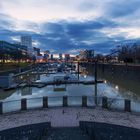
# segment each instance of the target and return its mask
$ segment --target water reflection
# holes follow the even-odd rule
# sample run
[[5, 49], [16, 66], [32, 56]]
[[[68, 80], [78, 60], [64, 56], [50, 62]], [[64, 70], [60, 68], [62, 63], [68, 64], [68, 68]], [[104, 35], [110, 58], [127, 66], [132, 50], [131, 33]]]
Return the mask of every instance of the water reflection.
[[27, 87], [19, 89], [21, 90], [21, 96], [33, 95], [32, 94], [32, 87]]
[[[139, 106], [138, 100], [139, 101], [140, 101], [138, 95], [123, 88], [120, 85], [111, 83], [110, 81], [105, 79], [104, 83], [100, 84], [90, 85], [75, 84], [67, 85], [66, 84], [62, 85], [50, 85], [42, 88], [30, 87], [29, 87], [18, 89], [14, 91], [2, 92], [2, 89], [0, 92], [0, 99], [4, 101], [6, 101], [3, 106], [4, 108], [4, 112], [10, 112], [11, 110], [16, 111], [16, 110], [20, 110], [20, 101], [17, 101], [11, 102], [11, 100], [19, 100], [22, 98], [27, 98], [27, 108], [32, 108], [41, 107], [43, 106], [42, 101], [42, 97], [46, 96], [50, 97], [48, 99], [48, 105], [49, 107], [56, 106], [62, 106], [62, 97], [66, 95], [67, 97], [68, 95], [68, 105], [71, 106], [81, 106], [82, 102], [82, 96], [84, 95], [88, 96], [87, 98], [87, 102], [88, 106], [101, 105], [102, 105], [102, 98], [99, 98], [105, 96], [109, 98], [109, 102], [108, 104], [109, 108], [123, 110], [124, 108], [124, 100], [122, 99], [129, 99], [133, 100], [132, 103], [132, 109], [138, 111], [137, 106]], [[45, 74], [38, 76], [38, 75], [33, 79], [36, 81], [41, 82], [50, 81], [55, 79], [55, 77], [61, 77], [65, 75], [64, 73], [56, 73], [58, 74], [54, 74], [46, 75]], [[94, 78], [93, 74], [91, 74], [85, 71], [85, 69], [84, 68], [84, 72], [80, 74], [79, 78], [81, 78], [78, 80], [89, 81], [94, 80]], [[73, 75], [74, 77], [78, 75]], [[33, 98], [35, 99], [30, 99]]]
[[[128, 72], [126, 67], [125, 69], [124, 67], [123, 71], [118, 71], [112, 70], [109, 68], [105, 70], [105, 68], [100, 66], [98, 68], [98, 79], [101, 78], [99, 79], [104, 79], [104, 83], [108, 83], [112, 86], [115, 87], [113, 86], [118, 86], [119, 89], [122, 93], [122, 91], [127, 94], [127, 93], [131, 93], [131, 95], [134, 95], [134, 98], [140, 98], [140, 73], [135, 73], [135, 72], [134, 70], [132, 75], [131, 72]], [[91, 77], [92, 76], [94, 75], [94, 66], [90, 64], [88, 65], [86, 65], [86, 69]], [[133, 100], [133, 97], [132, 98]]]
[[[60, 96], [60, 97], [65, 95], [70, 96], [82, 96], [84, 95], [98, 97], [106, 96], [110, 98], [114, 98], [123, 99], [125, 98], [130, 99], [135, 101], [139, 100], [139, 96], [138, 96], [134, 93], [121, 87], [120, 85], [111, 83], [107, 80], [105, 78], [104, 83], [96, 85], [85, 85], [79, 84], [63, 85], [47, 86], [42, 88], [30, 87], [29, 87], [18, 89], [15, 91], [11, 91], [10, 95], [8, 90], [8, 93], [7, 90], [6, 92], [0, 91], [0, 99], [3, 100], [15, 100], [23, 98], [34, 98], [46, 96], [52, 97], [56, 97]], [[54, 80], [54, 77], [59, 76], [63, 76], [66, 74], [62, 73], [58, 73], [56, 74], [51, 75], [53, 74], [48, 75], [44, 74], [40, 75], [36, 75], [34, 78], [35, 81], [42, 82], [50, 81]], [[80, 74], [80, 80], [88, 81], [93, 80], [94, 80], [94, 76], [90, 72], [91, 69], [85, 69], [84, 67], [83, 71], [84, 72]], [[95, 104], [97, 104], [97, 98], [93, 98], [95, 99]], [[74, 78], [78, 76], [73, 74]]]

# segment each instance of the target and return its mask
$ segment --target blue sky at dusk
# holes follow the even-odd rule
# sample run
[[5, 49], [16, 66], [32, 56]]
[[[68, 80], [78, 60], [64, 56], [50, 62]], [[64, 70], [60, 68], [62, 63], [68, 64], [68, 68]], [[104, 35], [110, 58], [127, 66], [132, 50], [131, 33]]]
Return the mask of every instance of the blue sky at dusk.
[[82, 49], [94, 49], [98, 53], [107, 53], [113, 48], [119, 44], [124, 41], [133, 40], [139, 40], [140, 36], [140, 0], [0, 0], [0, 40], [4, 40], [12, 42], [19, 41], [19, 37], [22, 35], [31, 35], [34, 41], [33, 44], [34, 46], [39, 47], [43, 50], [49, 50], [53, 53], [69, 53], [76, 54]]

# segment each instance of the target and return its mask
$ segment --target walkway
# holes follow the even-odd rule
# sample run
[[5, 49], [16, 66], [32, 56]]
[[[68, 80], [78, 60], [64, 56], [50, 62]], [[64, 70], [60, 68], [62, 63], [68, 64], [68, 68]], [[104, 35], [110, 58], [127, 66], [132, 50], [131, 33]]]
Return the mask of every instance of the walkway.
[[33, 110], [22, 112], [9, 114], [1, 115], [0, 118], [0, 130], [2, 130], [19, 126], [36, 123], [45, 122], [51, 122], [51, 125], [54, 127], [74, 127], [79, 126], [79, 121], [90, 121], [103, 122], [120, 125], [136, 128], [139, 128], [140, 130], [140, 115], [133, 114], [125, 112], [116, 112], [104, 110], [100, 108], [84, 108], [76, 107], [72, 107], [70, 108], [53, 108], [37, 110]]

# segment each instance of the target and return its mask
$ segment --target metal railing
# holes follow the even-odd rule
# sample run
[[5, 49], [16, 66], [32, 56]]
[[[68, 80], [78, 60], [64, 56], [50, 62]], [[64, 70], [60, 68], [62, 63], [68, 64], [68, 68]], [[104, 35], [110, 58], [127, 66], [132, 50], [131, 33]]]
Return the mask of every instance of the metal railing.
[[38, 108], [58, 107], [97, 107], [95, 106], [101, 107], [105, 109], [112, 110], [118, 110], [132, 112], [136, 112], [140, 113], [140, 102], [137, 102], [131, 101], [127, 99], [119, 99], [104, 97], [86, 96], [53, 96], [49, 97], [47, 96], [45, 97], [29, 98], [25, 98], [17, 100], [5, 101], [0, 101], [0, 114], [1, 114], [18, 111], [22, 110], [26, 110]]

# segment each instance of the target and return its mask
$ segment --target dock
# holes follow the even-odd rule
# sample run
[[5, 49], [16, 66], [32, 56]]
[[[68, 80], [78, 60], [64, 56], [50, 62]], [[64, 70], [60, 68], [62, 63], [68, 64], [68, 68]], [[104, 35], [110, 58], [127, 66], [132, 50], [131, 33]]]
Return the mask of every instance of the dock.
[[57, 85], [70, 84], [78, 84], [89, 85], [93, 85], [99, 83], [97, 84], [102, 83], [104, 82], [101, 80], [96, 81], [98, 82], [92, 81], [81, 81], [75, 80], [73, 81], [55, 81], [41, 82], [33, 82], [29, 85], [31, 86], [40, 85], [47, 85], [45, 86], [50, 85]]

